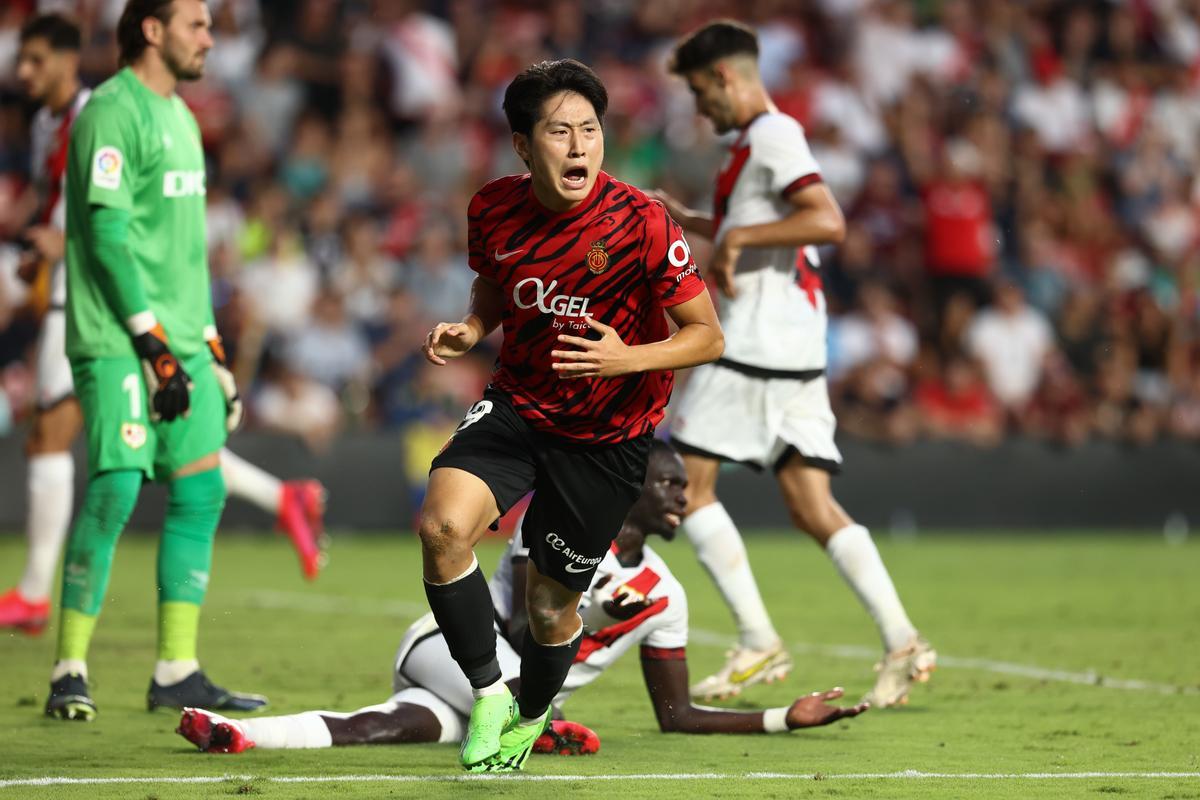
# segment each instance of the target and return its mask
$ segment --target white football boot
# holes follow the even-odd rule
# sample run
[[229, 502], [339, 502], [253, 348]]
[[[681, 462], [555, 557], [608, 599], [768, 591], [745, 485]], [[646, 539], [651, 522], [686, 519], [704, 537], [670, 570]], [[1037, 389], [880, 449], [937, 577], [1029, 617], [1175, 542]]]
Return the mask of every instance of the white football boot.
[[879, 673], [874, 687], [862, 699], [877, 709], [906, 704], [912, 684], [928, 682], [936, 665], [937, 653], [923, 637], [916, 636], [904, 647], [886, 654], [883, 660], [875, 665], [875, 670]]
[[758, 683], [772, 683], [783, 679], [789, 674], [793, 666], [793, 659], [780, 642], [768, 650], [755, 650], [738, 646], [726, 653], [726, 662], [720, 671], [705, 678], [690, 688], [691, 697], [702, 700], [725, 699], [739, 695], [745, 688]]

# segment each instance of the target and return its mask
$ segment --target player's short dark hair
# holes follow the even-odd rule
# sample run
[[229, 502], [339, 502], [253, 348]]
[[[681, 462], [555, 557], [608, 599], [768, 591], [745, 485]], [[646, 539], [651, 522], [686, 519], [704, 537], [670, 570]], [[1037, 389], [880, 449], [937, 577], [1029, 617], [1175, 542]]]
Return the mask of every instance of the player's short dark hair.
[[514, 78], [507, 87], [502, 105], [512, 132], [530, 135], [534, 125], [541, 117], [543, 103], [550, 97], [562, 91], [576, 92], [590, 102], [594, 109], [598, 120], [602, 122], [608, 103], [607, 91], [599, 78], [591, 68], [574, 59], [562, 59], [551, 61], [545, 61], [529, 66]]
[[33, 17], [25, 23], [20, 32], [19, 41], [23, 44], [33, 39], [45, 39], [52, 50], [78, 52], [81, 48], [81, 32], [79, 26], [66, 17], [54, 12]]
[[649, 453], [649, 458], [660, 457], [671, 457], [679, 454], [677, 451], [668, 441], [662, 439], [654, 438], [651, 442]]
[[116, 37], [119, 49], [119, 63], [123, 66], [129, 65], [140, 57], [149, 45], [142, 31], [142, 22], [150, 16], [159, 20], [165, 25], [169, 23], [173, 13], [172, 5], [175, 0], [128, 0], [117, 25]]
[[751, 28], [737, 21], [721, 19], [709, 23], [685, 37], [676, 47], [668, 64], [670, 72], [680, 75], [708, 67], [720, 59], [735, 55], [744, 55], [757, 58], [759, 51], [757, 35]]

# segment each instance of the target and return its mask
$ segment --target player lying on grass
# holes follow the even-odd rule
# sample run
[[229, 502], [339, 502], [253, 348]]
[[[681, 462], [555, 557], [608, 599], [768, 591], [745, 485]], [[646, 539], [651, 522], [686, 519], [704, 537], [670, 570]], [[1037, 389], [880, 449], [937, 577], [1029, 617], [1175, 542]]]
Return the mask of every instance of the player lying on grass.
[[[823, 725], [865, 712], [867, 703], [842, 708], [829, 703], [842, 695], [842, 689], [813, 693], [785, 707], [754, 711], [724, 710], [693, 705], [689, 696], [685, 650], [688, 628], [687, 601], [683, 588], [644, 539], [654, 533], [670, 541], [686, 507], [686, 473], [679, 455], [666, 443], [653, 442], [644, 491], [631, 510], [610, 552], [605, 555], [579, 608], [586, 624], [583, 642], [554, 705], [558, 708], [574, 691], [591, 682], [635, 645], [639, 645], [644, 678], [661, 731], [687, 733], [735, 733], [778, 732]], [[386, 702], [347, 713], [312, 711], [289, 716], [234, 720], [200, 709], [184, 709], [178, 733], [208, 752], [241, 752], [249, 748], [313, 748], [347, 744], [459, 742], [473, 702], [470, 684], [455, 664], [431, 614], [410, 626], [397, 653], [393, 677], [394, 694]], [[526, 624], [523, 615], [527, 552], [515, 535], [488, 584], [498, 613], [498, 654], [504, 679], [515, 692], [520, 672], [520, 659], [511, 642], [521, 642]], [[556, 725], [556, 734], [587, 736], [582, 726]]]

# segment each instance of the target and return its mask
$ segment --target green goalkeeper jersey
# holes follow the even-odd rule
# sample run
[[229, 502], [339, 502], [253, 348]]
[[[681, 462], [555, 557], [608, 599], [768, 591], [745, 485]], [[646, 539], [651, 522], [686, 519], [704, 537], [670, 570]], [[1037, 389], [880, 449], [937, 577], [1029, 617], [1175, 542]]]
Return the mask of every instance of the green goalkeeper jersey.
[[66, 311], [66, 351], [72, 359], [135, 355], [126, 323], [106, 299], [96, 274], [100, 268], [87, 223], [91, 205], [129, 212], [128, 246], [130, 262], [126, 267], [137, 272], [151, 310], [165, 330], [171, 349], [182, 358], [205, 348], [204, 328], [213, 321], [206, 247], [205, 200], [205, 166], [198, 125], [179, 96], [165, 98], [148, 88], [126, 67], [96, 89], [75, 122], [71, 133], [66, 181], [67, 224], [66, 237], [67, 292]]

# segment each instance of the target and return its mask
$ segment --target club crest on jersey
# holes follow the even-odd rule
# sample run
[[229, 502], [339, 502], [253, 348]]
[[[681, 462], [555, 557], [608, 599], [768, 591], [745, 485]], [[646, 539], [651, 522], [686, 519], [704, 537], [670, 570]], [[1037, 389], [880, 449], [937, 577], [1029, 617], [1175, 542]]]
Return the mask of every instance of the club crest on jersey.
[[592, 244], [587, 252], [585, 261], [588, 268], [592, 273], [597, 274], [603, 273], [609, 267], [609, 257], [606, 250], [606, 241], [602, 240], [591, 243]]
[[139, 449], [145, 445], [147, 437], [145, 426], [138, 423], [123, 423], [121, 427], [121, 437], [123, 442], [130, 448], [135, 450]]

